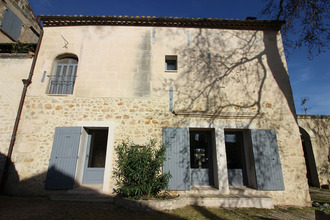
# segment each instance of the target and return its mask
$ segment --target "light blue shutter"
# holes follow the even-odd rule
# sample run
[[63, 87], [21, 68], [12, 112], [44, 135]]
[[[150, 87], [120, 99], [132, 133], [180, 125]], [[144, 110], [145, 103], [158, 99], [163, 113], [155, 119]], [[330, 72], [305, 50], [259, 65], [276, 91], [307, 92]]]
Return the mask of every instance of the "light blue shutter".
[[77, 60], [72, 58], [65, 58], [61, 59], [57, 62], [55, 70], [54, 75], [51, 76], [50, 83], [49, 94], [72, 94], [73, 92], [76, 77], [77, 67]]
[[10, 35], [13, 39], [17, 41], [19, 38], [23, 22], [21, 21], [17, 15], [8, 8], [5, 11], [1, 24], [1, 28]]
[[69, 66], [67, 76], [68, 79], [67, 92], [66, 94], [73, 94], [73, 90], [75, 81], [77, 68], [77, 64], [72, 64], [70, 65]]
[[57, 127], [55, 130], [55, 134], [53, 144], [46, 180], [45, 189], [72, 189], [74, 185], [74, 180], [76, 168], [81, 131], [81, 127]]
[[256, 178], [258, 190], [270, 190], [268, 191], [284, 190], [284, 187], [282, 171], [279, 155], [275, 129], [254, 129], [250, 130], [253, 149], [253, 152], [255, 163]]
[[166, 160], [163, 167], [163, 172], [168, 172], [169, 170], [172, 177], [169, 182], [169, 190], [190, 190], [191, 181], [190, 170], [190, 149], [189, 132], [189, 128], [163, 128], [163, 142], [166, 147]]

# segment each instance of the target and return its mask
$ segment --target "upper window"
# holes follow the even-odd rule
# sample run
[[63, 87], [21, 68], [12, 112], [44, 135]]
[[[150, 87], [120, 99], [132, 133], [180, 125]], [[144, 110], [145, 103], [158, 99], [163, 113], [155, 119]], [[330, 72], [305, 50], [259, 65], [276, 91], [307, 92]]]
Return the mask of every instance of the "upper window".
[[175, 55], [170, 55], [172, 56], [167, 55], [166, 57], [165, 55], [165, 70], [170, 71], [177, 70], [177, 56]]
[[0, 26], [2, 29], [3, 30], [9, 34], [13, 39], [17, 41], [19, 38], [23, 22], [20, 19], [15, 13], [8, 8], [6, 8]]
[[78, 61], [77, 58], [62, 58], [57, 61], [55, 69], [54, 74], [50, 76], [49, 93], [50, 94], [72, 94], [75, 82]]

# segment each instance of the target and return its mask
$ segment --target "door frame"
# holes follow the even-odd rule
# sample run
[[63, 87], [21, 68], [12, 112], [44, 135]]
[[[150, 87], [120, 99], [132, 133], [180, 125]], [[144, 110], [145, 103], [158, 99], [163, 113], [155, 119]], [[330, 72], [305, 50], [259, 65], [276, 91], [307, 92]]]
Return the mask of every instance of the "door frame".
[[[249, 152], [252, 150], [248, 140], [248, 130], [240, 129], [225, 129], [224, 128], [226, 153], [227, 161], [228, 163], [228, 158], [226, 140], [226, 134], [234, 134], [237, 138], [238, 136], [239, 140], [236, 139], [236, 145], [238, 141], [239, 143], [240, 141], [239, 152], [240, 155], [237, 155], [237, 157], [241, 157], [241, 165], [242, 167], [238, 169], [232, 169], [228, 168], [228, 164], [227, 163], [229, 185], [231, 185], [230, 182], [231, 181], [230, 176], [230, 172], [236, 173], [235, 172], [235, 170], [241, 170], [242, 180], [241, 184], [243, 186], [250, 187], [249, 183], [248, 170], [248, 165], [253, 163], [253, 159], [251, 159], [251, 156], [252, 152]], [[239, 186], [240, 184], [234, 181], [233, 186], [237, 185]]]
[[[88, 134], [88, 138], [86, 148], [85, 165], [83, 177], [83, 183], [84, 185], [93, 184], [99, 185], [99, 183], [95, 183], [99, 181], [101, 182], [101, 179], [97, 180], [93, 179], [95, 180], [90, 179], [91, 175], [95, 174], [94, 175], [94, 178], [96, 173], [100, 173], [96, 176], [102, 176], [102, 183], [103, 185], [103, 182], [105, 166], [103, 167], [89, 167], [89, 161], [91, 157], [91, 150], [92, 144], [94, 140], [95, 136], [93, 136], [93, 133], [96, 131], [100, 130], [104, 132], [104, 131], [108, 131], [106, 132], [109, 133], [107, 128], [102, 127], [104, 128], [91, 129], [89, 126], [88, 129], [90, 133], [92, 131], [92, 135], [91, 133]], [[105, 155], [104, 154], [106, 160], [106, 153]], [[91, 182], [96, 181], [93, 183]], [[85, 129], [87, 129], [86, 126]]]
[[[208, 138], [211, 143], [209, 143], [208, 150], [210, 150], [210, 152], [208, 152], [209, 156], [208, 158], [209, 164], [210, 167], [208, 168], [209, 184], [207, 185], [214, 186], [215, 184], [215, 176], [214, 167], [216, 166], [215, 159], [216, 161], [215, 154], [215, 141], [214, 136], [215, 138], [214, 131], [215, 133], [214, 129], [196, 128], [189, 128], [189, 138], [191, 138], [190, 136], [192, 132], [203, 132], [208, 133]], [[192, 174], [193, 170], [198, 170], [191, 167], [191, 165], [190, 163], [191, 181], [191, 186], [195, 186], [192, 183], [193, 183]], [[191, 148], [191, 141], [189, 146], [189, 150], [190, 162], [191, 160], [191, 152], [190, 154]], [[211, 159], [211, 163], [210, 161]]]
[[82, 128], [78, 154], [77, 168], [76, 171], [75, 180], [78, 186], [87, 185], [82, 183], [85, 168], [86, 150], [88, 142], [88, 134], [85, 128], [108, 128], [108, 135], [106, 155], [106, 159], [104, 171], [104, 177], [102, 191], [105, 193], [112, 193], [111, 186], [114, 186], [114, 181], [112, 178], [112, 174], [113, 170], [112, 161], [114, 150], [114, 129], [115, 125], [114, 122], [108, 122], [94, 121], [90, 122], [78, 122], [78, 126], [81, 126]]
[[[246, 130], [255, 128], [253, 124], [243, 123], [215, 123], [196, 121], [198, 122], [188, 122], [184, 124], [184, 126], [193, 129], [214, 129], [213, 137], [214, 143], [213, 159], [214, 161], [214, 184], [217, 189], [223, 194], [229, 194], [230, 192], [228, 180], [228, 176], [227, 163], [226, 155], [224, 130], [235, 129], [239, 129]], [[245, 135], [244, 140], [245, 142]]]

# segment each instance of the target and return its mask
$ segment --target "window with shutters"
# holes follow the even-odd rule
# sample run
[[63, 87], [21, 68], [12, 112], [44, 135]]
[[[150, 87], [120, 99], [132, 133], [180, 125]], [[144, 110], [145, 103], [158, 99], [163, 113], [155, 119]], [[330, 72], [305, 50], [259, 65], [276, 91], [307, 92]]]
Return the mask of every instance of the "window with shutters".
[[66, 57], [62, 58], [57, 61], [53, 75], [50, 75], [49, 88], [48, 93], [51, 94], [72, 94], [73, 92], [76, 76], [78, 61], [78, 59], [74, 57]]
[[3, 18], [0, 25], [1, 29], [4, 31], [9, 35], [16, 41], [19, 39], [20, 34], [23, 22], [21, 20], [15, 13], [8, 8], [6, 8], [4, 13]]

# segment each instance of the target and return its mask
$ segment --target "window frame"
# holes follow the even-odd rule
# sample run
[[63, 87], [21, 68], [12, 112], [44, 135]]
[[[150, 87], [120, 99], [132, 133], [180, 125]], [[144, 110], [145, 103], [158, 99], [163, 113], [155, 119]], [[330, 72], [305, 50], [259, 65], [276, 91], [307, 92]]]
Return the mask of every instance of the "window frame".
[[[168, 72], [177, 72], [178, 70], [178, 56], [176, 55], [165, 55], [165, 71]], [[169, 65], [168, 62], [172, 62], [175, 61], [175, 64], [174, 65], [172, 64]], [[169, 69], [169, 66], [174, 66], [175, 69]]]
[[75, 82], [76, 81], [78, 65], [78, 58], [75, 56], [65, 56], [57, 59], [55, 65], [53, 72], [53, 74], [48, 76], [49, 78], [49, 83], [47, 91], [47, 94], [52, 95], [68, 95], [73, 94]]

